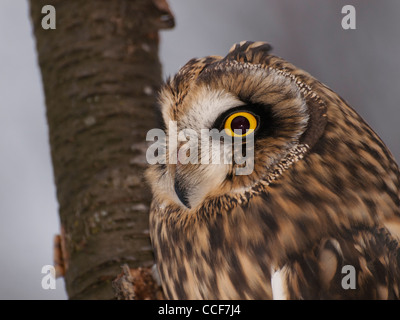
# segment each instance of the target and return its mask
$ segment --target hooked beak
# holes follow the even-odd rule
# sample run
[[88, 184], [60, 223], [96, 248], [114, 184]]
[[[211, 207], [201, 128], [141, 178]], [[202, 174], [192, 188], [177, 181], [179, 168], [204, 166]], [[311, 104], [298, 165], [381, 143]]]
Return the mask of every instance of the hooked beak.
[[179, 199], [182, 203], [184, 205], [188, 208], [190, 209], [191, 208], [188, 197], [188, 190], [181, 185], [180, 180], [176, 175], [175, 179], [174, 188], [177, 195]]

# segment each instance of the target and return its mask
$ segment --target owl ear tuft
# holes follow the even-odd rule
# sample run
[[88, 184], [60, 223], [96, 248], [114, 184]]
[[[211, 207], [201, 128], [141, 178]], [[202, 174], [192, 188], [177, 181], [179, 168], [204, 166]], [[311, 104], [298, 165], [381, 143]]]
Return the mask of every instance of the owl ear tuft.
[[246, 62], [259, 63], [257, 61], [263, 61], [264, 58], [269, 55], [270, 51], [272, 50], [272, 46], [266, 42], [256, 41], [258, 42], [246, 41], [242, 41], [242, 42], [234, 44], [231, 48], [228, 54], [223, 60], [235, 60], [239, 62]]

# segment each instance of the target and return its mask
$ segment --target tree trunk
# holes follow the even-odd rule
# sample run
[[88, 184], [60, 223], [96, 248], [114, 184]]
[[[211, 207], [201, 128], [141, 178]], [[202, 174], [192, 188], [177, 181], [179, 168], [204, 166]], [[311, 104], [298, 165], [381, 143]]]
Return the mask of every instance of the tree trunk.
[[[148, 231], [148, 213], [151, 194], [143, 178], [143, 171], [145, 167], [146, 134], [149, 129], [156, 127], [155, 114], [156, 93], [161, 82], [161, 68], [158, 56], [158, 29], [174, 26], [173, 17], [165, 0], [30, 0], [31, 13], [46, 101], [51, 150], [61, 225], [61, 238], [64, 260], [66, 289], [70, 299], [111, 299], [115, 296], [110, 282], [121, 272], [121, 265], [127, 263], [130, 268], [145, 267], [154, 264]], [[52, 5], [56, 10], [56, 29], [43, 30], [41, 21], [46, 15], [41, 12], [44, 5]]]

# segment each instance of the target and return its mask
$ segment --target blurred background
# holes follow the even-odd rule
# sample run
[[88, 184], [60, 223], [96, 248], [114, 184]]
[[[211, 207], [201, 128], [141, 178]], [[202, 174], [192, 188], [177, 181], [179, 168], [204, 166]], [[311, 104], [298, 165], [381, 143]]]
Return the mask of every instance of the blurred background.
[[[304, 69], [338, 93], [363, 117], [388, 145], [398, 162], [400, 161], [400, 81], [400, 38], [400, 0], [375, 1], [322, 0], [168, 0], [178, 24], [174, 30], [162, 31], [160, 56], [164, 70], [164, 77], [174, 73], [191, 58], [209, 55], [225, 55], [234, 43], [244, 40], [261, 40], [270, 42], [274, 48], [273, 53]], [[43, 265], [52, 264], [52, 250], [53, 236], [59, 232], [58, 208], [55, 193], [48, 140], [43, 91], [29, 16], [28, 2], [24, 0], [0, 0], [0, 299], [67, 299], [63, 279], [58, 279], [54, 290], [44, 290], [41, 286]], [[341, 12], [343, 6], [348, 4], [356, 6], [356, 30], [342, 30], [341, 21], [344, 16]]]

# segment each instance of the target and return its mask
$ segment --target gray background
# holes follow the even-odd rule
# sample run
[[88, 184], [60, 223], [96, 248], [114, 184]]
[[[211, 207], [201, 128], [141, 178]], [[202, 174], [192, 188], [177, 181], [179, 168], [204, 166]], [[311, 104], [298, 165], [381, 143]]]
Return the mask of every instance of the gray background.
[[[201, 0], [168, 0], [178, 23], [174, 30], [161, 32], [161, 56], [165, 75], [172, 74], [190, 58], [214, 54], [225, 55], [233, 43], [243, 40], [263, 40], [272, 43], [275, 53], [309, 72], [341, 95], [362, 115], [387, 144], [397, 159], [400, 160], [400, 87], [398, 79], [400, 72], [400, 39], [400, 0], [362, 0], [357, 1], [323, 0]], [[0, 299], [65, 299], [63, 280], [57, 280], [56, 290], [45, 290], [41, 289], [42, 265], [52, 264], [52, 239], [59, 229], [59, 224], [48, 141], [43, 94], [26, 0], [0, 0]], [[353, 4], [357, 11], [357, 29], [344, 31], [341, 27], [341, 8], [347, 4]]]

